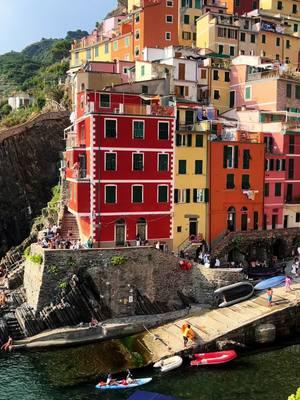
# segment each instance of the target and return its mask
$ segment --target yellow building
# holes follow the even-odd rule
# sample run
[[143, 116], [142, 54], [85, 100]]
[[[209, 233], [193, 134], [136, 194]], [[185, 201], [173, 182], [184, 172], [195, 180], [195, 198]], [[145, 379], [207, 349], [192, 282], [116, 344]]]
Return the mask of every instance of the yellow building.
[[208, 121], [196, 122], [197, 112], [196, 106], [190, 106], [178, 103], [177, 106], [177, 117], [175, 159], [174, 165], [175, 173], [174, 208], [173, 237], [173, 250], [178, 253], [191, 238], [195, 237], [206, 238], [207, 232], [207, 206], [208, 198], [207, 159], [208, 129], [209, 125]]
[[106, 41], [101, 43], [96, 43], [85, 47], [73, 46], [71, 51], [71, 55], [70, 68], [77, 67], [83, 65], [88, 61], [113, 61], [112, 49], [112, 45], [110, 41]]
[[300, 18], [300, 5], [299, 0], [280, 0], [282, 1], [274, 0], [260, 0], [259, 6], [261, 10], [271, 12], [269, 13], [279, 14], [283, 15], [288, 16], [291, 18], [295, 17]]
[[[183, 0], [183, 1], [179, 0], [179, 8], [180, 6], [179, 15], [179, 20], [178, 35], [179, 45], [187, 46], [191, 46], [196, 43], [196, 20], [200, 17], [202, 13], [201, 0], [193, 0], [192, 2]], [[184, 5], [184, 7], [181, 6]]]
[[291, 228], [296, 228], [294, 227], [300, 228], [300, 205], [298, 204], [285, 204], [284, 207], [283, 211], [284, 221], [284, 227]]

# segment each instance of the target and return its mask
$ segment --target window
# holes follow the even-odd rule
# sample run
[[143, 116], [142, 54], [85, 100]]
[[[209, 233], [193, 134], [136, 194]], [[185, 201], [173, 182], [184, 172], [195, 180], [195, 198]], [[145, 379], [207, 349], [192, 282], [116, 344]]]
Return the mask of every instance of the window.
[[165, 40], [171, 40], [171, 32], [165, 32]]
[[282, 10], [283, 8], [282, 1], [277, 1], [277, 8], [278, 10]]
[[280, 39], [278, 36], [276, 39], [276, 46], [279, 47], [280, 45]]
[[245, 32], [241, 32], [240, 36], [240, 40], [241, 42], [245, 42], [245, 36], [246, 38]]
[[200, 9], [201, 9], [202, 3], [202, 1], [200, 0], [195, 0], [195, 8]]
[[108, 138], [116, 138], [117, 136], [117, 121], [115, 120], [106, 119], [105, 122], [105, 137]]
[[295, 138], [295, 136], [291, 135], [289, 137], [289, 152], [290, 154], [294, 154]]
[[219, 74], [218, 70], [213, 70], [213, 80], [219, 80]]
[[203, 166], [203, 161], [201, 160], [195, 160], [195, 174], [202, 174]]
[[300, 85], [296, 85], [295, 91], [295, 95], [296, 99], [300, 99]]
[[292, 85], [288, 83], [286, 86], [286, 96], [289, 98], [291, 98], [292, 94]]
[[130, 43], [129, 37], [125, 37], [125, 48], [128, 48]]
[[224, 80], [225, 78], [225, 82], [230, 82], [230, 72], [229, 71], [225, 71], [225, 72], [224, 76], [225, 74]]
[[298, 24], [294, 24], [293, 30], [294, 32], [298, 32]]
[[96, 46], [95, 49], [95, 57], [98, 57], [99, 55], [99, 46]]
[[290, 40], [286, 40], [286, 48], [289, 49], [290, 47]]
[[137, 46], [135, 49], [135, 56], [139, 56], [140, 52], [140, 48]]
[[140, 15], [138, 14], [136, 14], [135, 18], [135, 22], [138, 23], [139, 23], [140, 19]]
[[275, 195], [276, 197], [280, 197], [281, 195], [281, 183], [275, 183]]
[[245, 99], [247, 100], [251, 100], [251, 86], [246, 86], [245, 89]]
[[173, 7], [173, 0], [167, 0], [166, 4], [168, 8], [169, 7]]
[[104, 48], [104, 53], [107, 54], [109, 53], [109, 43], [105, 43]]
[[214, 100], [216, 100], [220, 99], [220, 95], [219, 90], [214, 90]]
[[300, 222], [300, 212], [296, 212], [296, 215], [295, 222], [298, 223]]
[[226, 181], [226, 188], [229, 189], [233, 189], [235, 187], [234, 180], [234, 174], [227, 174]]
[[141, 67], [141, 76], [144, 76], [145, 74], [145, 67], [143, 64]]
[[219, 54], [223, 54], [224, 48], [224, 46], [223, 45], [219, 45], [218, 48], [218, 52]]
[[178, 174], [186, 174], [186, 160], [179, 160], [178, 163]]
[[87, 49], [86, 52], [86, 56], [87, 60], [90, 60], [91, 58], [91, 49]]
[[182, 227], [181, 226], [177, 226], [177, 233], [181, 233], [182, 231]]
[[265, 183], [264, 188], [264, 195], [265, 197], [269, 197], [269, 183]]
[[244, 27], [245, 29], [249, 29], [249, 20], [245, 20]]
[[133, 156], [133, 170], [136, 171], [142, 171], [144, 168], [144, 154], [140, 153], [134, 153]]
[[166, 23], [173, 23], [173, 15], [167, 15], [166, 18]]
[[146, 85], [142, 85], [142, 93], [144, 94], [148, 94], [148, 86]]
[[159, 122], [158, 125], [158, 136], [159, 140], [168, 140], [169, 138], [169, 123], [167, 122]]
[[226, 28], [218, 27], [218, 37], [226, 37], [227, 30]]
[[276, 61], [279, 61], [280, 60], [280, 56], [281, 55], [277, 54], [275, 56]]
[[195, 146], [198, 147], [203, 147], [203, 135], [196, 135], [195, 140]]
[[105, 203], [113, 204], [116, 203], [116, 186], [105, 186]]
[[287, 202], [292, 201], [293, 195], [293, 184], [289, 184], [291, 183], [287, 184], [286, 200]]
[[223, 168], [238, 168], [238, 146], [229, 146], [225, 145], [224, 147], [223, 154]]
[[234, 56], [235, 54], [235, 47], [234, 46], [230, 46], [230, 56]]
[[207, 75], [207, 73], [206, 69], [201, 69], [201, 79], [206, 79]]
[[294, 159], [289, 159], [288, 168], [288, 179], [293, 179], [294, 177]]
[[159, 203], [163, 203], [168, 202], [168, 186], [164, 185], [160, 185], [159, 187], [158, 185], [158, 201]]
[[235, 0], [234, 3], [235, 3], [235, 7], [239, 7], [240, 5], [240, 0]]
[[262, 43], [265, 44], [266, 44], [266, 35], [264, 34], [262, 34]]
[[243, 152], [243, 169], [249, 169], [250, 167], [250, 161], [251, 157], [250, 154], [250, 150], [246, 149]]
[[189, 15], [184, 15], [184, 24], [189, 24], [190, 23], [190, 19]]
[[169, 158], [168, 154], [159, 154], [158, 157], [158, 171], [161, 172], [165, 172], [169, 170]]
[[230, 108], [233, 108], [235, 105], [235, 91], [230, 91], [230, 105], [229, 103]]
[[281, 159], [277, 159], [276, 162], [276, 171], [284, 171], [285, 169], [285, 160]]
[[108, 94], [100, 94], [100, 107], [103, 108], [110, 108], [110, 95]]
[[105, 170], [108, 171], [116, 171], [116, 153], [105, 153]]
[[113, 42], [113, 49], [116, 50], [118, 49], [118, 41], [117, 40]]
[[132, 186], [132, 203], [143, 203], [143, 186], [141, 185], [136, 185]]
[[250, 189], [250, 176], [248, 175], [242, 175], [242, 189]]
[[193, 189], [193, 202], [196, 203], [200, 203], [205, 202], [205, 190], [203, 189]]
[[144, 137], [144, 121], [133, 121], [133, 138], [136, 139], [143, 139]]
[[140, 33], [139, 30], [136, 30], [135, 33], [135, 38], [137, 41], [140, 37]]
[[182, 34], [182, 39], [185, 40], [191, 40], [191, 32], [189, 32], [183, 31]]
[[251, 35], [250, 39], [251, 43], [255, 43], [256, 42], [256, 38], [254, 34], [251, 34]]
[[297, 5], [295, 4], [293, 4], [292, 9], [292, 13], [297, 14]]

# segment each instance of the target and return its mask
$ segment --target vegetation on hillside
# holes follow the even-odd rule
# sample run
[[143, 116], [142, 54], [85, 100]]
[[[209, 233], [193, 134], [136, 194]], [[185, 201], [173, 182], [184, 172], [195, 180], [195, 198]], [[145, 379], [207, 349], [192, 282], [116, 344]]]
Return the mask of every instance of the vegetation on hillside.
[[288, 397], [288, 400], [300, 400], [300, 387], [299, 387], [296, 393], [296, 395], [294, 395], [294, 394]]
[[32, 95], [35, 100], [33, 105], [29, 107], [12, 111], [6, 100], [0, 101], [0, 126], [8, 127], [25, 122], [29, 118], [40, 111], [49, 100], [59, 103], [66, 102], [64, 98], [64, 90], [59, 84], [60, 80], [64, 79], [69, 65], [69, 57], [72, 41], [79, 39], [88, 34], [86, 31], [79, 30], [75, 31], [69, 31], [64, 39], [43, 39], [26, 47], [22, 52], [12, 52], [0, 55], [0, 97], [5, 98], [15, 92], [24, 91]]

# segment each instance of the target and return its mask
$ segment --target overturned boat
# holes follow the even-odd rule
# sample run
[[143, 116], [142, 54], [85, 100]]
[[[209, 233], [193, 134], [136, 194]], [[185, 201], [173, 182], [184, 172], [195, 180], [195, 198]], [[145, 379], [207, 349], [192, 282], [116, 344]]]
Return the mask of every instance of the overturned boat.
[[222, 308], [228, 306], [235, 304], [248, 299], [253, 295], [254, 291], [253, 285], [248, 282], [239, 282], [234, 284], [230, 285], [217, 289], [214, 293], [218, 297], [219, 301], [218, 307]]
[[179, 356], [173, 356], [159, 361], [152, 366], [155, 368], [160, 368], [160, 371], [163, 372], [167, 372], [175, 369], [181, 366], [183, 362], [183, 359]]

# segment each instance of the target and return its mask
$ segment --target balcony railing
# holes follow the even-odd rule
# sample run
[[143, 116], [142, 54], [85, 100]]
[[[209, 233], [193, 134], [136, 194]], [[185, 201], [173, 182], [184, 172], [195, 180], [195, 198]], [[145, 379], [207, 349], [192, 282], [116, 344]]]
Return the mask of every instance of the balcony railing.
[[[104, 113], [113, 114], [136, 115], [146, 115], [159, 116], [174, 117], [174, 107], [168, 106], [162, 106], [158, 104], [144, 105], [140, 105], [120, 103], [110, 103], [103, 106], [100, 103], [99, 112]], [[95, 109], [93, 102], [88, 102], [86, 107], [86, 111], [88, 112]]]
[[273, 78], [289, 79], [300, 80], [300, 73], [291, 71], [289, 72], [282, 72], [278, 70], [271, 70], [267, 71], [264, 71], [249, 73], [247, 79], [249, 81], [259, 80], [264, 79], [275, 79]]
[[74, 133], [69, 133], [66, 137], [66, 148], [76, 148], [85, 147], [85, 144], [78, 140], [77, 134], [73, 132]]
[[182, 131], [187, 131], [204, 132], [209, 131], [211, 128], [211, 121], [207, 120], [203, 121], [201, 121], [189, 124], [179, 124], [181, 125], [177, 126], [177, 130]]

